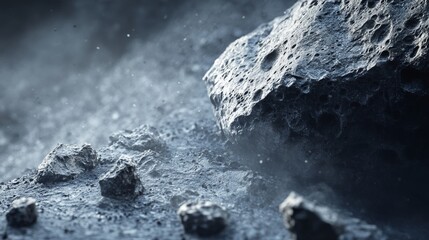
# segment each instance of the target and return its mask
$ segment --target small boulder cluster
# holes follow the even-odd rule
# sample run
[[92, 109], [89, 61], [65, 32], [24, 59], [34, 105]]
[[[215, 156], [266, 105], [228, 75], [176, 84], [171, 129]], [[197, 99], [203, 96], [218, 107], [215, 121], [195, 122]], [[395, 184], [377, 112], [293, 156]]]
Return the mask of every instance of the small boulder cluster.
[[[36, 176], [36, 182], [44, 184], [50, 184], [70, 180], [82, 174], [95, 168], [99, 163], [97, 152], [87, 143], [81, 146], [73, 145], [59, 144], [47, 155], [39, 166]], [[99, 179], [100, 192], [102, 196], [115, 199], [132, 199], [143, 193], [143, 187], [137, 171], [137, 164], [130, 156], [122, 155], [112, 168]], [[160, 136], [156, 129], [145, 125], [133, 130], [126, 130], [115, 134], [110, 137], [111, 146], [125, 149], [129, 151], [136, 151], [140, 152], [149, 151], [161, 152], [165, 150], [166, 144]]]
[[[38, 167], [35, 179], [37, 183], [48, 185], [71, 180], [92, 170], [99, 165], [99, 160], [97, 152], [89, 144], [77, 145], [59, 144], [46, 156]], [[137, 170], [137, 165], [131, 157], [123, 155], [116, 162], [113, 167], [100, 177], [99, 182], [101, 195], [104, 197], [121, 200], [130, 200], [142, 194], [144, 189]], [[155, 150], [159, 151], [165, 148], [165, 144], [159, 136], [155, 129], [145, 126], [143, 126], [134, 131], [127, 131], [116, 134], [110, 140], [122, 146], [128, 146], [133, 149], [138, 151], [149, 150]], [[6, 215], [8, 225], [12, 227], [27, 227], [33, 225], [37, 220], [36, 200], [33, 198], [23, 198], [13, 201], [12, 206]]]
[[[43, 184], [53, 184], [70, 180], [95, 168], [99, 163], [97, 152], [89, 145], [85, 144], [81, 146], [73, 145], [59, 144], [47, 155], [39, 166], [36, 175], [36, 182]], [[142, 194], [144, 189], [137, 170], [137, 165], [133, 158], [127, 155], [123, 155], [114, 163], [113, 167], [99, 178], [99, 184], [101, 195], [108, 198], [119, 200], [131, 200]], [[186, 203], [179, 207], [177, 212], [186, 233], [202, 236], [209, 236], [217, 234], [223, 231], [227, 225], [228, 214], [226, 210], [218, 205], [209, 201], [202, 201], [198, 202]], [[133, 151], [142, 151], [153, 150], [160, 151], [166, 147], [165, 144], [159, 136], [155, 129], [146, 127], [141, 127], [134, 131], [126, 131], [117, 133], [111, 137], [111, 146], [123, 148]], [[12, 227], [28, 227], [34, 224], [37, 220], [36, 200], [32, 198], [21, 198], [14, 201], [11, 208], [7, 214], [7, 222]]]
[[[78, 147], [74, 145], [68, 145], [60, 144], [50, 153], [39, 166], [36, 178], [36, 181], [40, 183], [52, 183], [70, 180], [83, 173], [94, 168], [97, 164], [97, 153], [91, 146], [86, 144], [81, 147]], [[143, 187], [137, 172], [137, 168], [136, 164], [131, 157], [125, 156], [121, 156], [113, 167], [99, 179], [99, 183], [102, 196], [115, 199], [132, 199], [139, 195], [143, 192]]]

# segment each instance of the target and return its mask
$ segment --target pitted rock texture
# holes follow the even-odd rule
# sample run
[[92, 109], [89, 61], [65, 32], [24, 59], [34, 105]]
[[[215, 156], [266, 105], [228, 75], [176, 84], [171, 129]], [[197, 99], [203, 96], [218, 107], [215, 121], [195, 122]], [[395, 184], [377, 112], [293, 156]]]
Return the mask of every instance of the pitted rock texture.
[[43, 183], [64, 181], [69, 180], [82, 173], [89, 170], [95, 168], [98, 163], [97, 154], [95, 150], [88, 144], [85, 144], [81, 146], [73, 145], [60, 144], [46, 156], [41, 164], [39, 165], [36, 178], [37, 182]]
[[[389, 0], [300, 0], [285, 15], [259, 27], [253, 32], [233, 42], [217, 60], [204, 77], [219, 125], [228, 138], [235, 140], [240, 136], [256, 132], [267, 124], [276, 132], [281, 132], [287, 139], [302, 138], [317, 140], [336, 139], [350, 140], [354, 133], [362, 135], [362, 130], [373, 135], [372, 139], [365, 138], [363, 144], [371, 145], [370, 141], [378, 142], [382, 139], [417, 142], [414, 146], [421, 146], [421, 140], [428, 131], [429, 112], [427, 107], [429, 66], [428, 45], [429, 33], [428, 2], [424, 0], [413, 0], [407, 1]], [[418, 147], [411, 147], [404, 152], [419, 152]]]
[[192, 203], [192, 202], [183, 204], [178, 210], [178, 214], [184, 228], [185, 232], [193, 234], [197, 234], [201, 236], [209, 236], [217, 234], [221, 232], [227, 225], [228, 214], [225, 209], [214, 203], [206, 201]]
[[280, 206], [280, 212], [282, 213], [286, 227], [293, 233], [296, 240], [383, 240], [387, 238], [384, 235], [376, 226], [367, 224], [357, 219], [351, 218], [346, 218], [338, 215], [327, 208], [318, 206], [293, 192], [292, 192]]
[[27, 227], [32, 225], [36, 223], [38, 215], [36, 205], [36, 200], [33, 198], [27, 198], [23, 197], [18, 199], [17, 199], [12, 202], [12, 206], [8, 212], [6, 214], [6, 218], [9, 225], [13, 227]]

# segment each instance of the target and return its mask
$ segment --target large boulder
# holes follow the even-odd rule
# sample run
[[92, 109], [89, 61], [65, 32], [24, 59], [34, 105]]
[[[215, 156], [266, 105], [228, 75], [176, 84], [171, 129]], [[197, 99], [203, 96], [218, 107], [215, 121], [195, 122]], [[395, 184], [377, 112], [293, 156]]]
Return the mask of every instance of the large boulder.
[[[321, 143], [328, 139], [341, 140], [328, 142], [340, 150], [338, 143], [363, 146], [368, 151], [395, 159], [400, 155], [399, 151], [416, 157], [425, 149], [425, 139], [429, 131], [429, 109], [428, 105], [429, 67], [428, 42], [429, 37], [428, 2], [424, 0], [410, 0], [406, 1], [392, 0], [300, 0], [282, 16], [261, 26], [251, 33], [233, 42], [217, 60], [204, 77], [219, 125], [226, 136], [234, 141], [256, 135], [256, 139], [268, 133], [279, 132], [284, 139], [305, 139]], [[403, 142], [409, 143], [404, 147]]]

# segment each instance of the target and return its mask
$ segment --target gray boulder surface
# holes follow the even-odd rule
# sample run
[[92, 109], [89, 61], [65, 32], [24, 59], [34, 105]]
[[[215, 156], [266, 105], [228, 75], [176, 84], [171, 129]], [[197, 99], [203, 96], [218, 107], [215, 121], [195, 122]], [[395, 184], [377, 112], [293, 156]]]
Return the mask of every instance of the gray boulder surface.
[[[395, 158], [411, 152], [412, 157], [423, 152], [425, 135], [429, 132], [429, 112], [427, 106], [429, 66], [428, 43], [429, 35], [428, 2], [424, 0], [399, 1], [361, 0], [301, 0], [281, 16], [233, 42], [217, 60], [204, 77], [219, 126], [227, 137], [234, 141], [251, 136], [276, 138], [270, 131], [278, 133], [285, 139], [304, 139], [332, 146], [337, 150], [344, 149], [344, 143], [364, 145], [369, 153], [387, 152]], [[378, 143], [388, 143], [386, 148]]]
[[279, 207], [284, 219], [285, 225], [294, 235], [294, 239], [299, 240], [380, 240], [387, 239], [381, 231], [376, 226], [367, 224], [357, 219], [342, 217], [325, 207], [318, 206], [293, 192], [292, 192]]
[[143, 191], [143, 187], [139, 176], [136, 170], [136, 163], [129, 157], [125, 156], [121, 156], [116, 165], [111, 168], [107, 173], [100, 178], [99, 183], [100, 188], [102, 196], [111, 198], [120, 199], [132, 199], [144, 192]]
[[38, 167], [37, 174], [36, 178], [37, 182], [43, 183], [64, 181], [69, 180], [82, 173], [89, 170], [94, 169], [98, 162], [96, 151], [88, 144], [83, 144], [82, 146], [72, 145], [60, 144], [52, 150], [44, 159]]
[[29, 197], [30, 198], [23, 197], [17, 199], [13, 201], [11, 207], [6, 214], [6, 218], [9, 225], [13, 227], [28, 227], [36, 223], [38, 215], [36, 205], [36, 199]]
[[209, 201], [203, 201], [199, 202], [191, 202], [183, 204], [178, 210], [178, 214], [185, 231], [185, 232], [202, 236], [208, 236], [215, 235], [223, 231], [227, 225], [228, 214], [225, 209], [216, 204]]

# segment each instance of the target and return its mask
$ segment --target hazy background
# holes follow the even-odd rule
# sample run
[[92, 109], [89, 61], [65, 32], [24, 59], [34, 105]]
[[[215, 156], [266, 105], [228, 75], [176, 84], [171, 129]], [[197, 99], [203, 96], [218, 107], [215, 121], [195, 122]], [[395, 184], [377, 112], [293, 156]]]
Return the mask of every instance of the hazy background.
[[200, 119], [204, 121], [214, 121], [205, 86], [201, 78], [219, 54], [235, 39], [249, 32], [259, 25], [280, 15], [293, 4], [294, 0], [221, 0], [211, 1], [189, 0], [146, 0], [110, 1], [106, 0], [44, 1], [0, 1], [0, 182], [20, 175], [27, 169], [34, 169], [57, 143], [89, 143], [98, 147], [107, 143], [109, 134], [122, 129], [133, 128], [141, 124], [160, 126], [166, 122], [185, 121], [189, 119]]

